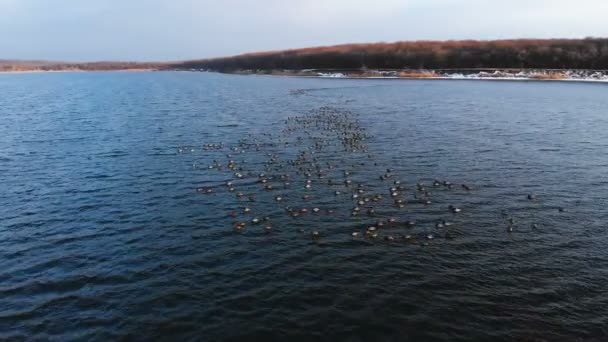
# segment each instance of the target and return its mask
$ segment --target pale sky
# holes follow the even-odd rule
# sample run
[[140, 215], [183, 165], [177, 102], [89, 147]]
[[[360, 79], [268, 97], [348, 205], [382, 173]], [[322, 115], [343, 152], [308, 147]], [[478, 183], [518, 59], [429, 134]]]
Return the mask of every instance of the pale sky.
[[608, 37], [608, 0], [335, 0], [0, 0], [0, 59], [37, 59], [79, 61], [110, 60], [178, 60], [232, 55], [246, 52], [358, 42], [390, 42], [403, 40], [490, 39], [519, 38], [580, 38], [588, 36]]

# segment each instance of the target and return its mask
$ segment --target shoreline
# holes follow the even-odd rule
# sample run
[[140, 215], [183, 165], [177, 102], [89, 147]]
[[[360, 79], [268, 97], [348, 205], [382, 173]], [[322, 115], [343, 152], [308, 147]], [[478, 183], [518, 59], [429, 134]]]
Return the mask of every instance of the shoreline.
[[0, 74], [26, 74], [49, 73], [69, 73], [92, 72], [144, 72], [165, 71], [161, 69], [126, 69], [104, 70], [85, 70], [81, 69], [49, 70], [42, 70], [39, 69], [35, 70], [0, 70]]
[[342, 70], [309, 70], [240, 70], [225, 72], [210, 70], [181, 70], [192, 72], [209, 72], [248, 76], [274, 76], [331, 79], [348, 79], [391, 80], [478, 80], [501, 81], [550, 81], [573, 82], [608, 83], [608, 71], [600, 70], [579, 70], [519, 69], [482, 69], [476, 71], [461, 69], [452, 69], [448, 71], [422, 70], [409, 70], [405, 71], [391, 70], [348, 71]]
[[[596, 83], [608, 83], [608, 80], [582, 79], [546, 79], [524, 78], [507, 78], [503, 77], [485, 78], [461, 77], [386, 77], [348, 77], [350, 76], [341, 77], [305, 76], [289, 75], [267, 75], [251, 74], [251, 76], [287, 77], [304, 78], [331, 79], [354, 80], [421, 80], [438, 81], [442, 80], [453, 81], [502, 81], [525, 82], [523, 81], [532, 82], [573, 82]], [[248, 75], [241, 75], [244, 76]]]
[[[94, 70], [73, 69], [57, 70], [0, 70], [0, 74], [23, 74], [56, 73], [113, 72], [203, 72], [243, 76], [262, 76], [333, 79], [353, 80], [357, 79], [370, 80], [462, 80], [485, 81], [542, 81], [565, 82], [608, 83], [608, 72], [592, 70], [551, 70], [537, 69], [514, 73], [504, 72], [508, 69], [482, 69], [494, 72], [481, 71], [477, 73], [462, 73], [463, 70], [454, 69], [454, 73], [437, 73], [431, 70], [418, 70], [401, 75], [391, 75], [397, 71], [374, 70], [363, 72], [351, 72], [324, 70], [259, 70], [255, 71], [249, 70], [239, 70], [227, 72], [198, 69], [184, 69], [136, 68], [134, 69]], [[572, 77], [573, 73], [577, 77]], [[588, 73], [586, 75], [580, 73]]]

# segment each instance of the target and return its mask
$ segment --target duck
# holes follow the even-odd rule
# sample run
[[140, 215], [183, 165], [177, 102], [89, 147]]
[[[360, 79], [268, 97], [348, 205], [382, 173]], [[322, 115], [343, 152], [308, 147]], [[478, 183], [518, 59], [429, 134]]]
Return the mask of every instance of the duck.
[[246, 223], [244, 222], [237, 222], [239, 223], [235, 224], [235, 230], [236, 230], [240, 232], [244, 231], [246, 227]]
[[459, 208], [452, 206], [454, 205], [449, 205], [448, 208], [452, 213], [460, 213], [462, 210]]

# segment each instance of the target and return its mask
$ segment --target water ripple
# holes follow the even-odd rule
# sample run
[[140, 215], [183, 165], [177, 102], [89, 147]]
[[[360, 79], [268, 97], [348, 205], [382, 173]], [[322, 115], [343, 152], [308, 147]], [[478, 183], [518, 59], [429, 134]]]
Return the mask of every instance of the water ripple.
[[[603, 153], [608, 145], [605, 113], [608, 103], [602, 86], [556, 83], [335, 80], [257, 77], [169, 72], [165, 73], [88, 73], [0, 75], [0, 191], [0, 339], [5, 340], [350, 340], [357, 341], [378, 340], [537, 340], [542, 341], [607, 340], [608, 296], [604, 288], [608, 279], [607, 182], [608, 166]], [[353, 182], [369, 184], [368, 192], [390, 195], [377, 178], [389, 166], [413, 195], [419, 181], [431, 188], [433, 204], [425, 206], [409, 195], [403, 212], [386, 203], [377, 205], [376, 217], [351, 217], [352, 202], [342, 185], [313, 185], [312, 199], [303, 200], [299, 183], [269, 192], [259, 191], [258, 171], [266, 167], [269, 153], [284, 161], [298, 144], [279, 146], [272, 144], [287, 117], [311, 112], [324, 106], [354, 113], [370, 137], [367, 156], [322, 149], [315, 157], [339, 167], [325, 177], [341, 177], [343, 169], [351, 169]], [[412, 240], [353, 239], [350, 235], [389, 215], [418, 222], [415, 227], [383, 228], [382, 235], [412, 235]], [[234, 232], [234, 211], [240, 217], [245, 206], [272, 219], [272, 233], [251, 225], [241, 234]], [[244, 167], [242, 179], [234, 180], [236, 191], [246, 192], [240, 201], [224, 184], [235, 177], [226, 167], [227, 154]], [[249, 136], [260, 137], [256, 154], [226, 150]], [[278, 194], [293, 207], [310, 209], [298, 218], [285, 217], [285, 205], [274, 202]], [[433, 179], [451, 180], [455, 189], [432, 188]], [[449, 204], [461, 206], [463, 212], [454, 216], [446, 209]], [[442, 219], [453, 222], [448, 230], [435, 226]], [[322, 232], [318, 242], [311, 239], [313, 229]], [[421, 243], [429, 233], [436, 234], [432, 242]], [[294, 173], [290, 177], [303, 181], [303, 175]], [[458, 187], [464, 183], [471, 187], [470, 192]], [[309, 212], [315, 206], [324, 209], [318, 213]], [[210, 195], [196, 189], [213, 189]], [[511, 219], [513, 232], [506, 231]]]

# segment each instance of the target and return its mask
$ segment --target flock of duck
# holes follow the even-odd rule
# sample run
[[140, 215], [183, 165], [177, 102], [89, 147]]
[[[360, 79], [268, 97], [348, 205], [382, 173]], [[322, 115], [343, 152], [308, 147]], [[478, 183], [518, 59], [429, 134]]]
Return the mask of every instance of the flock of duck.
[[[368, 149], [368, 141], [372, 138], [360, 123], [356, 114], [340, 108], [322, 107], [307, 113], [288, 117], [279, 128], [272, 132], [250, 133], [233, 144], [223, 143], [205, 144], [202, 149], [206, 157], [214, 161], [206, 167], [206, 172], [215, 172], [221, 175], [222, 181], [209, 183], [195, 190], [203, 196], [223, 196], [215, 202], [227, 204], [227, 217], [236, 233], [254, 231], [269, 234], [287, 229], [294, 229], [316, 241], [323, 239], [330, 230], [353, 239], [369, 242], [378, 241], [416, 243], [425, 245], [436, 239], [451, 239], [462, 232], [463, 215], [467, 214], [466, 210], [458, 205], [458, 200], [476, 191], [474, 186], [437, 179], [427, 183], [421, 181], [408, 185], [395, 170], [380, 163]], [[515, 225], [513, 217], [505, 217], [505, 230], [512, 233]], [[422, 211], [428, 212], [423, 222], [417, 222], [414, 215]], [[536, 195], [528, 194], [528, 201], [536, 201]], [[435, 202], [435, 194], [442, 194], [439, 203]], [[185, 153], [188, 148], [179, 148], [178, 153]], [[435, 219], [429, 223], [429, 212]], [[448, 204], [446, 198], [456, 201]]]

